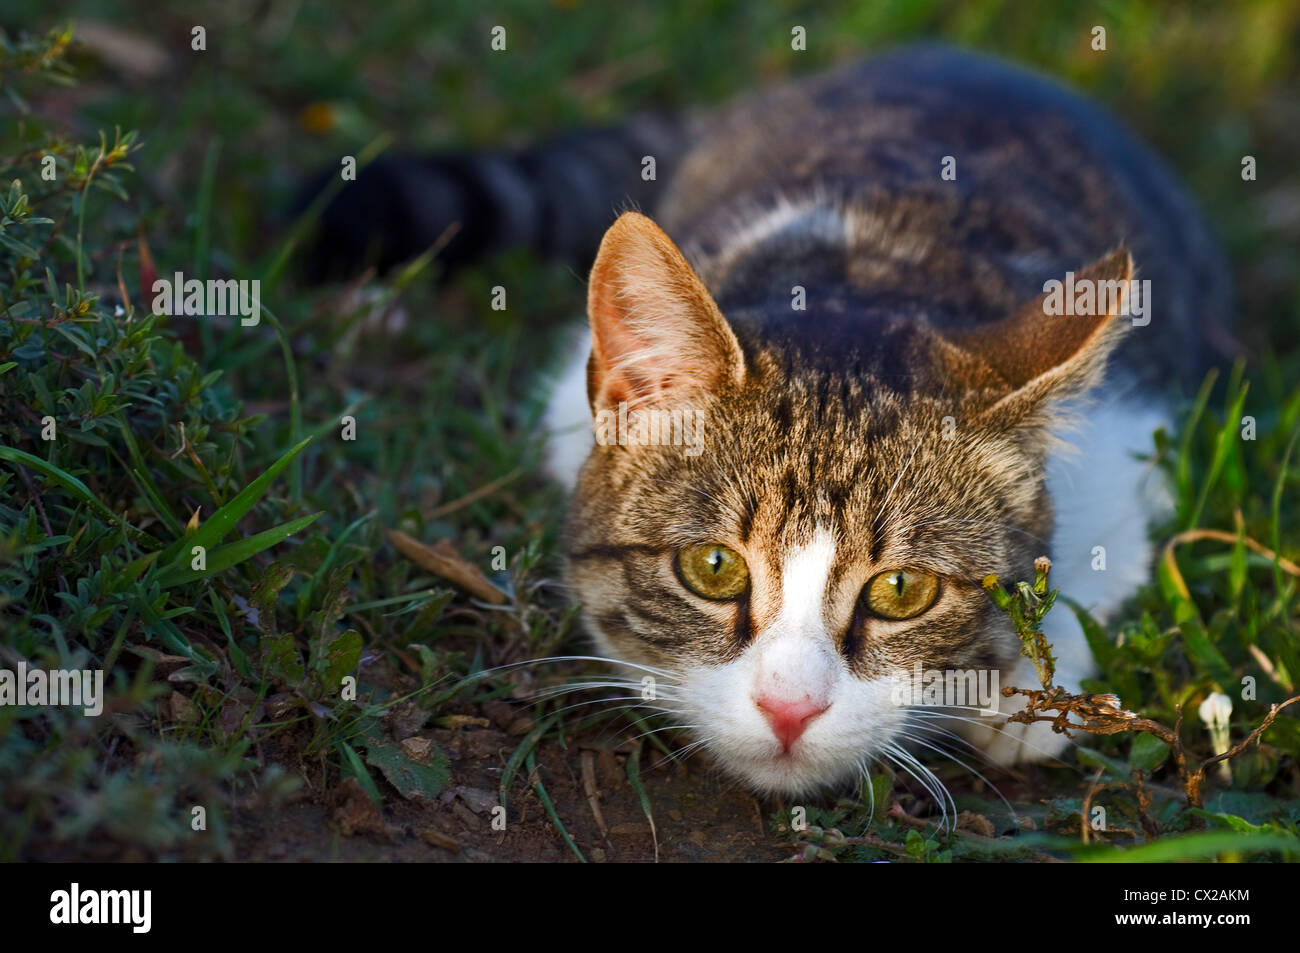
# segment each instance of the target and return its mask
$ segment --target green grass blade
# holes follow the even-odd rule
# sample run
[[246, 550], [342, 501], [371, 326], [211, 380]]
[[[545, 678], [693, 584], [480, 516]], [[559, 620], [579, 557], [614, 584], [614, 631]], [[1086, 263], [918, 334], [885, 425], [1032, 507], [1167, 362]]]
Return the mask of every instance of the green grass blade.
[[545, 733], [550, 730], [557, 720], [559, 716], [552, 716], [537, 726], [523, 738], [519, 745], [509, 758], [502, 772], [499, 788], [500, 803], [504, 808], [508, 802], [509, 788], [518, 769], [525, 761]]
[[[1175, 470], [1176, 495], [1181, 509], [1185, 501], [1192, 499], [1193, 492], [1191, 466], [1192, 446], [1200, 420], [1204, 414], [1211, 393], [1218, 376], [1218, 369], [1211, 369], [1203, 381], [1187, 419], [1183, 423]], [[1184, 520], [1184, 525], [1192, 525]]]
[[30, 467], [70, 492], [101, 516], [132, 531], [137, 537], [147, 538], [147, 534], [133, 526], [124, 519], [116, 514], [98, 499], [83, 482], [55, 465], [23, 451], [11, 447], [0, 445], [0, 458], [14, 464]]
[[164, 588], [170, 588], [207, 577], [245, 561], [299, 531], [317, 520], [323, 513], [317, 512], [210, 551], [207, 555], [205, 570], [193, 570], [184, 562], [187, 554], [182, 554], [182, 562], [162, 572], [156, 581]]
[[[581, 863], [588, 862], [565, 827], [539, 777], [534, 783], [534, 789], [544, 809], [564, 841]], [[536, 772], [535, 754], [530, 751], [525, 761], [525, 767], [531, 776]]]
[[654, 847], [656, 864], [659, 860], [659, 849], [656, 827], [648, 794], [642, 782], [640, 774], [641, 753], [643, 749], [643, 743], [637, 743], [630, 754], [626, 766], [629, 783], [638, 797], [642, 809], [646, 816], [651, 830]]
[[1115, 655], [1115, 645], [1106, 632], [1083, 606], [1069, 597], [1062, 597], [1062, 601], [1073, 611], [1084, 632], [1086, 641], [1095, 659], [1103, 672], [1108, 672]]
[[[1270, 531], [1274, 556], [1272, 567], [1275, 587], [1280, 601], [1286, 599], [1292, 583], [1285, 579], [1279, 560], [1282, 553], [1281, 520], [1282, 495], [1290, 470], [1292, 454], [1300, 435], [1300, 429], [1297, 429], [1288, 442], [1274, 487], [1270, 504]], [[1281, 612], [1289, 636], [1294, 634], [1290, 612]]]
[[339, 746], [344, 755], [348, 766], [363, 789], [376, 805], [382, 805], [382, 799], [375, 783], [361, 759], [354, 749], [345, 741], [339, 741]]
[[188, 552], [196, 545], [211, 550], [222, 540], [260, 499], [276, 476], [306, 447], [310, 440], [304, 439], [289, 450], [243, 490], [199, 526], [197, 530], [172, 544], [164, 554], [163, 563], [171, 562], [183, 549]]
[[1210, 469], [1203, 482], [1194, 508], [1184, 527], [1190, 529], [1197, 526], [1209, 496], [1229, 456], [1236, 446], [1239, 438], [1238, 430], [1249, 386], [1249, 382], [1242, 384], [1233, 402], [1227, 419], [1217, 435], [1215, 448]]
[[1300, 853], [1300, 839], [1286, 835], [1251, 835], [1230, 831], [1211, 831], [1182, 836], [1172, 836], [1131, 848], [1109, 847], [1077, 852], [1076, 857], [1080, 862], [1095, 863], [1119, 862], [1124, 863], [1208, 860], [1222, 853], [1238, 852], [1244, 854], [1255, 854], [1274, 851]]
[[[290, 439], [296, 442], [302, 440], [301, 434], [302, 426], [300, 391], [296, 365], [288, 336], [280, 321], [269, 308], [261, 306], [262, 315], [272, 326], [280, 345], [289, 387], [290, 409]], [[289, 475], [291, 498], [297, 502], [301, 501], [302, 472], [300, 459], [294, 459]]]

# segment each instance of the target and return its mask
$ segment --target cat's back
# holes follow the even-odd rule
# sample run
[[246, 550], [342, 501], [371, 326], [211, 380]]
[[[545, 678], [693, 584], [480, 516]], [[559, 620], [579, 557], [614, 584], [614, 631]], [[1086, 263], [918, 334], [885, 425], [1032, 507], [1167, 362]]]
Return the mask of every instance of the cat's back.
[[792, 286], [805, 287], [810, 330], [842, 331], [841, 323], [902, 316], [957, 327], [997, 320], [1042, 290], [1044, 285], [1126, 243], [1151, 291], [1151, 322], [1122, 347], [1120, 360], [1146, 377], [1192, 377], [1229, 344], [1230, 282], [1222, 254], [1202, 216], [1161, 161], [1110, 115], [1054, 81], [984, 56], [943, 47], [910, 47], [751, 96], [701, 120], [699, 144], [684, 158], [656, 213], [691, 258], [726, 314], [783, 324], [800, 318], [791, 314]]

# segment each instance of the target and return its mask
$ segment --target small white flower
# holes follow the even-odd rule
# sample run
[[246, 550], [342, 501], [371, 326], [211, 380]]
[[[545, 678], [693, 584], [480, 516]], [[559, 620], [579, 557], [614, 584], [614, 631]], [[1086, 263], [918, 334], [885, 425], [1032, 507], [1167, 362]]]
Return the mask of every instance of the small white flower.
[[[1230, 747], [1230, 732], [1229, 728], [1232, 705], [1231, 697], [1218, 692], [1209, 694], [1199, 707], [1198, 714], [1210, 732], [1214, 754], [1219, 755], [1228, 751]], [[1218, 764], [1221, 777], [1227, 782], [1231, 782], [1231, 772], [1228, 760], [1223, 760]]]
[[1227, 728], [1233, 708], [1231, 698], [1225, 694], [1215, 692], [1206, 697], [1199, 707], [1199, 716], [1206, 725], [1212, 729], [1218, 727]]

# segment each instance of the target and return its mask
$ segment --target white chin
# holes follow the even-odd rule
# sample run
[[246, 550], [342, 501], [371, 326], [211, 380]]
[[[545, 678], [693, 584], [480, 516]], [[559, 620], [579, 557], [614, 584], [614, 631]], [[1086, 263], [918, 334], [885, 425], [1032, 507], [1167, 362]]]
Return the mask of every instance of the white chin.
[[728, 757], [723, 753], [715, 751], [715, 758], [724, 769], [740, 779], [754, 792], [773, 796], [796, 797], [813, 795], [837, 786], [842, 786], [854, 779], [855, 773], [851, 767], [837, 767], [822, 763], [797, 747], [793, 752], [763, 757]]

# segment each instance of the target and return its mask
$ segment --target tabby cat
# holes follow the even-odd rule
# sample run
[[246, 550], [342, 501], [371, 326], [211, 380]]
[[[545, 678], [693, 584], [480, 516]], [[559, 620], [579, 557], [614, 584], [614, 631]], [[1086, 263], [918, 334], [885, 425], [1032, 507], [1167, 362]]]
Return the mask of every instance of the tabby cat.
[[[1007, 622], [980, 587], [981, 577], [1032, 578], [1035, 556], [1052, 557], [1052, 582], [1103, 620], [1148, 577], [1152, 553], [1146, 526], [1167, 502], [1157, 473], [1140, 458], [1177, 399], [1229, 345], [1230, 291], [1225, 263], [1205, 223], [1159, 161], [1107, 115], [1049, 80], [974, 54], [923, 46], [899, 51], [676, 120], [643, 117], [624, 129], [551, 141], [520, 153], [395, 162], [363, 187], [401, 210], [402, 222], [385, 236], [393, 260], [433, 239], [448, 219], [467, 219], [462, 258], [516, 241], [579, 258], [628, 197], [653, 217], [626, 210], [605, 232], [588, 279], [588, 328], [552, 397], [550, 470], [574, 488], [567, 520], [567, 575], [600, 655], [618, 661], [648, 705], [670, 711], [725, 770], [758, 791], [800, 795], [853, 781], [880, 760], [918, 770], [916, 752], [949, 746], [954, 728], [997, 763], [1055, 758], [1068, 739], [962, 708], [899, 703], [898, 674], [927, 670], [999, 673], [1001, 685], [1037, 685]], [[1046, 619], [1061, 684], [1088, 676], [1092, 659], [1075, 616], [1062, 605]], [[641, 179], [643, 152], [657, 158], [657, 182]]]

